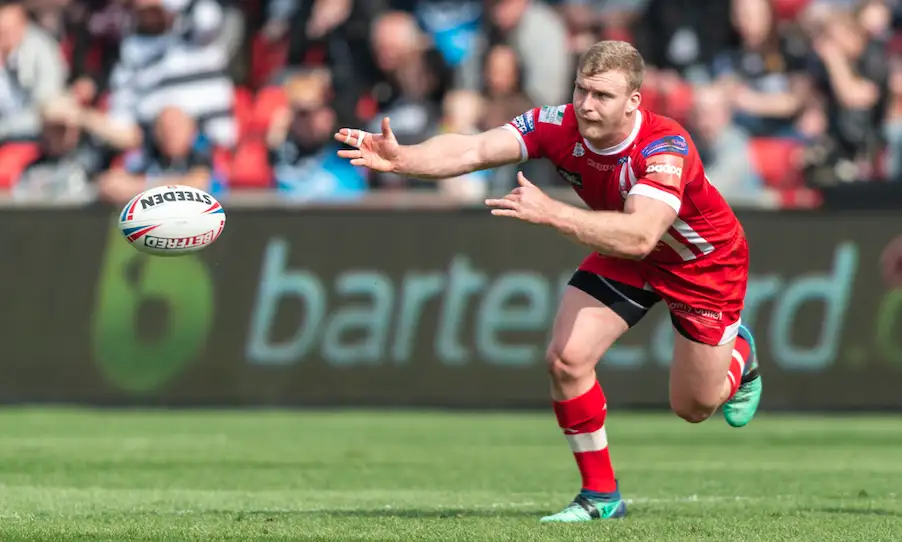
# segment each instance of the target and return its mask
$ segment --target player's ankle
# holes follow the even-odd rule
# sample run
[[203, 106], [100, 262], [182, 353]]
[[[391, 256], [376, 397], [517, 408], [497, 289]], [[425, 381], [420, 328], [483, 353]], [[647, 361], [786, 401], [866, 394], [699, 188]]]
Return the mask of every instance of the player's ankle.
[[605, 481], [593, 484], [592, 489], [584, 488], [581, 489], [580, 494], [585, 497], [594, 500], [607, 501], [620, 500], [620, 494], [615, 480]]

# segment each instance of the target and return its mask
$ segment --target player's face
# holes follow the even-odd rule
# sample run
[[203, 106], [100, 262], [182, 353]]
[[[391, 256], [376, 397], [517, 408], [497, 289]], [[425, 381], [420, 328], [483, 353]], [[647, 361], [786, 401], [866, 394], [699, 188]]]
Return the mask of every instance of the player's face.
[[591, 142], [604, 146], [614, 145], [627, 136], [632, 128], [632, 113], [639, 107], [640, 97], [638, 91], [630, 91], [625, 74], [619, 71], [610, 71], [588, 77], [579, 74], [576, 79], [573, 97], [573, 102], [580, 133]]

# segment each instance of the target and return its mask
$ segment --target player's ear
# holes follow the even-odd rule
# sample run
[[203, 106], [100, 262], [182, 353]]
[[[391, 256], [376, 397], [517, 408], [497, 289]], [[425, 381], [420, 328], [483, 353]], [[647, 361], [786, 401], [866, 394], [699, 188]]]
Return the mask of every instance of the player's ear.
[[641, 94], [637, 91], [633, 91], [630, 96], [627, 103], [627, 112], [632, 113], [636, 111], [639, 107], [641, 103]]

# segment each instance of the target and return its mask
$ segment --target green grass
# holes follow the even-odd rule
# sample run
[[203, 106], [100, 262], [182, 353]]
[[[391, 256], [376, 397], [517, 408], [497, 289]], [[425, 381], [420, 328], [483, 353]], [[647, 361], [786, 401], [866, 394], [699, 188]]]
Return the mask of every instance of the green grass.
[[578, 490], [578, 478], [568, 449], [550, 414], [464, 414], [388, 412], [158, 411], [86, 411], [54, 409], [7, 409], [0, 411], [0, 540], [404, 540], [487, 540], [738, 541], [753, 540], [872, 541], [902, 540], [902, 421], [892, 417], [815, 418], [763, 416], [742, 430], [729, 429], [720, 417], [693, 426], [667, 415], [609, 414], [608, 433], [624, 496], [633, 500], [626, 520], [567, 526], [537, 524], [538, 516], [561, 509]]

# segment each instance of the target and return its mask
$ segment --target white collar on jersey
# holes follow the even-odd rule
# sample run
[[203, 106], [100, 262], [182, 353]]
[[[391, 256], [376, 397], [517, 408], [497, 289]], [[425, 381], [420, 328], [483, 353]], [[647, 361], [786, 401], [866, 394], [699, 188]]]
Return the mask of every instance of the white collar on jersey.
[[637, 111], [636, 117], [634, 121], [634, 126], [628, 137], [619, 144], [602, 149], [595, 148], [589, 141], [584, 138], [585, 145], [594, 153], [598, 155], [614, 155], [622, 153], [625, 150], [634, 142], [640, 131], [643, 120], [641, 111]]

